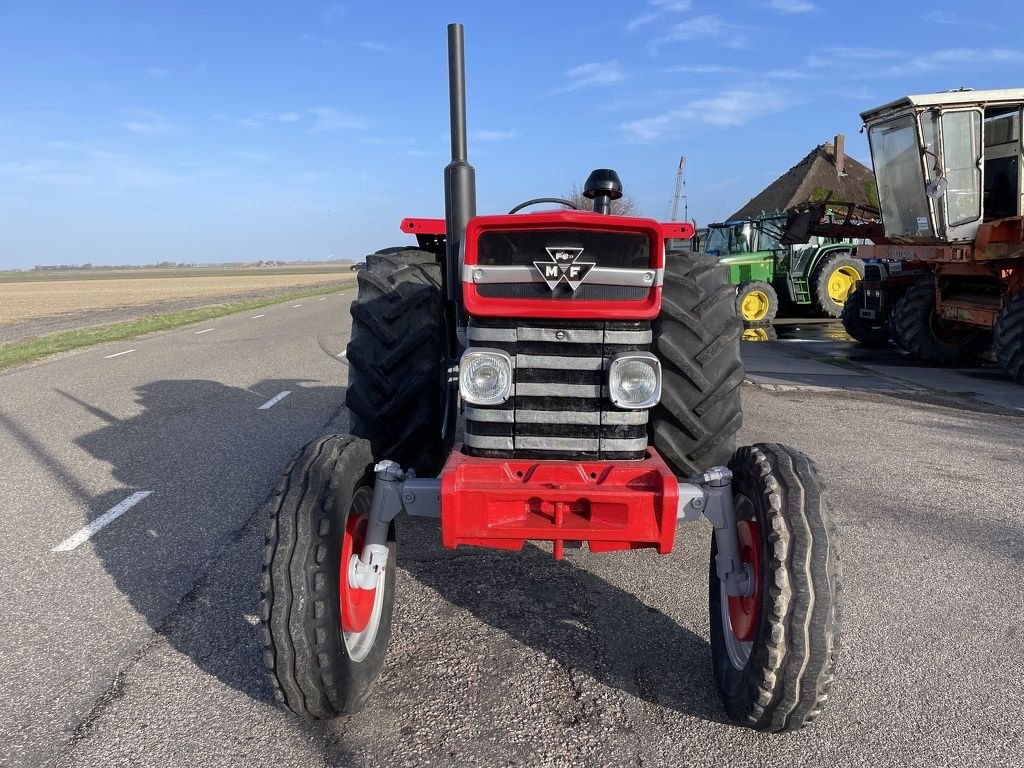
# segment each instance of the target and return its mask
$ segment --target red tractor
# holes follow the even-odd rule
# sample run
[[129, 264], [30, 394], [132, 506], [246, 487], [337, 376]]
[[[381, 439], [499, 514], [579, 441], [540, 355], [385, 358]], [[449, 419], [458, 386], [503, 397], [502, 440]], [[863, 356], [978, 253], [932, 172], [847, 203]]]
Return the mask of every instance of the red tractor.
[[[839, 647], [840, 565], [835, 532], [814, 463], [797, 450], [773, 443], [733, 449], [741, 418], [739, 387], [743, 379], [733, 287], [715, 258], [693, 253], [665, 254], [665, 239], [693, 236], [690, 226], [608, 214], [623, 188], [614, 170], [593, 171], [584, 189], [594, 209], [518, 214], [519, 209], [538, 202], [572, 203], [549, 198], [526, 201], [505, 215], [476, 216], [474, 171], [467, 161], [462, 26], [448, 26], [452, 156], [445, 172], [446, 220], [405, 219], [402, 229], [417, 236], [419, 246], [387, 249], [368, 256], [353, 306], [347, 397], [352, 434], [317, 439], [295, 457], [276, 494], [263, 562], [261, 617], [265, 657], [279, 702], [296, 714], [318, 719], [359, 711], [383, 666], [391, 629], [396, 563], [395, 519], [400, 513], [439, 518], [442, 544], [520, 550], [526, 541], [551, 541], [554, 557], [585, 542], [593, 552], [648, 548], [670, 554], [678, 521], [710, 520], [714, 528], [710, 554], [711, 646], [715, 672], [726, 708], [735, 721], [766, 732], [795, 730], [818, 714], [832, 684]], [[460, 412], [466, 421], [461, 442], [456, 442]]]

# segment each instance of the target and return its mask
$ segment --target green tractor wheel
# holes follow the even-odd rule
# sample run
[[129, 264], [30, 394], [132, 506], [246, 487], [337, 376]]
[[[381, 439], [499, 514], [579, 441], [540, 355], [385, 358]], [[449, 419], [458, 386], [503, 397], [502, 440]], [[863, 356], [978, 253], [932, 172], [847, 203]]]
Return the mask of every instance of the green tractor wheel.
[[748, 326], [770, 323], [777, 315], [779, 302], [778, 297], [774, 289], [769, 283], [761, 281], [747, 281], [738, 286], [736, 305], [737, 316]]

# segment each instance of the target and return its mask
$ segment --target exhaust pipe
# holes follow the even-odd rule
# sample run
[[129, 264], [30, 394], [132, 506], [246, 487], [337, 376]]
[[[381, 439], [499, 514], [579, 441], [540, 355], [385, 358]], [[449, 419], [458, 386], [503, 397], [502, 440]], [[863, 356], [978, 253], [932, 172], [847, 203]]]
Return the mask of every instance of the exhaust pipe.
[[460, 255], [468, 221], [476, 215], [475, 169], [468, 163], [465, 94], [465, 79], [463, 25], [455, 23], [448, 24], [448, 46], [451, 159], [444, 172], [446, 235], [446, 270], [445, 279], [448, 299], [460, 305], [462, 301]]

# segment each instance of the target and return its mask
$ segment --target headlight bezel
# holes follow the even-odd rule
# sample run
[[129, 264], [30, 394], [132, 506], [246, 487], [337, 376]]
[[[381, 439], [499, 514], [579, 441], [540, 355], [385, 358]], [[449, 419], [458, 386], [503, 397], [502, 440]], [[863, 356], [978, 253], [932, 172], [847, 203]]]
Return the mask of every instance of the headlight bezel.
[[[624, 410], [644, 410], [654, 407], [660, 400], [662, 389], [662, 372], [660, 360], [653, 353], [636, 351], [628, 351], [615, 354], [609, 359], [607, 384], [609, 400], [614, 407]], [[653, 371], [655, 379], [655, 385], [651, 395], [643, 401], [638, 403], [632, 403], [624, 401], [616, 395], [616, 375], [629, 363], [639, 363], [647, 365]]]
[[[514, 373], [515, 367], [512, 357], [502, 349], [479, 347], [470, 347], [465, 350], [460, 358], [459, 369], [459, 390], [461, 398], [466, 404], [484, 406], [496, 406], [507, 402], [514, 392]], [[493, 396], [486, 398], [478, 397], [469, 390], [466, 383], [470, 365], [476, 360], [482, 359], [495, 361], [504, 367], [507, 373], [507, 384]]]

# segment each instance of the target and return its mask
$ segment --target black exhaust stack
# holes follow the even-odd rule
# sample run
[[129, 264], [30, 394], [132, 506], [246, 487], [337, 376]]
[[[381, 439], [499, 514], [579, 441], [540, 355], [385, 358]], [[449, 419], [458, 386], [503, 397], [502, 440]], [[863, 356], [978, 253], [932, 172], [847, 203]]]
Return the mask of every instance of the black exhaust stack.
[[465, 93], [465, 80], [463, 26], [456, 23], [448, 24], [448, 50], [451, 148], [451, 161], [446, 167], [444, 173], [446, 233], [446, 272], [447, 294], [449, 300], [461, 303], [460, 253], [468, 221], [476, 215], [475, 170], [468, 162]]

